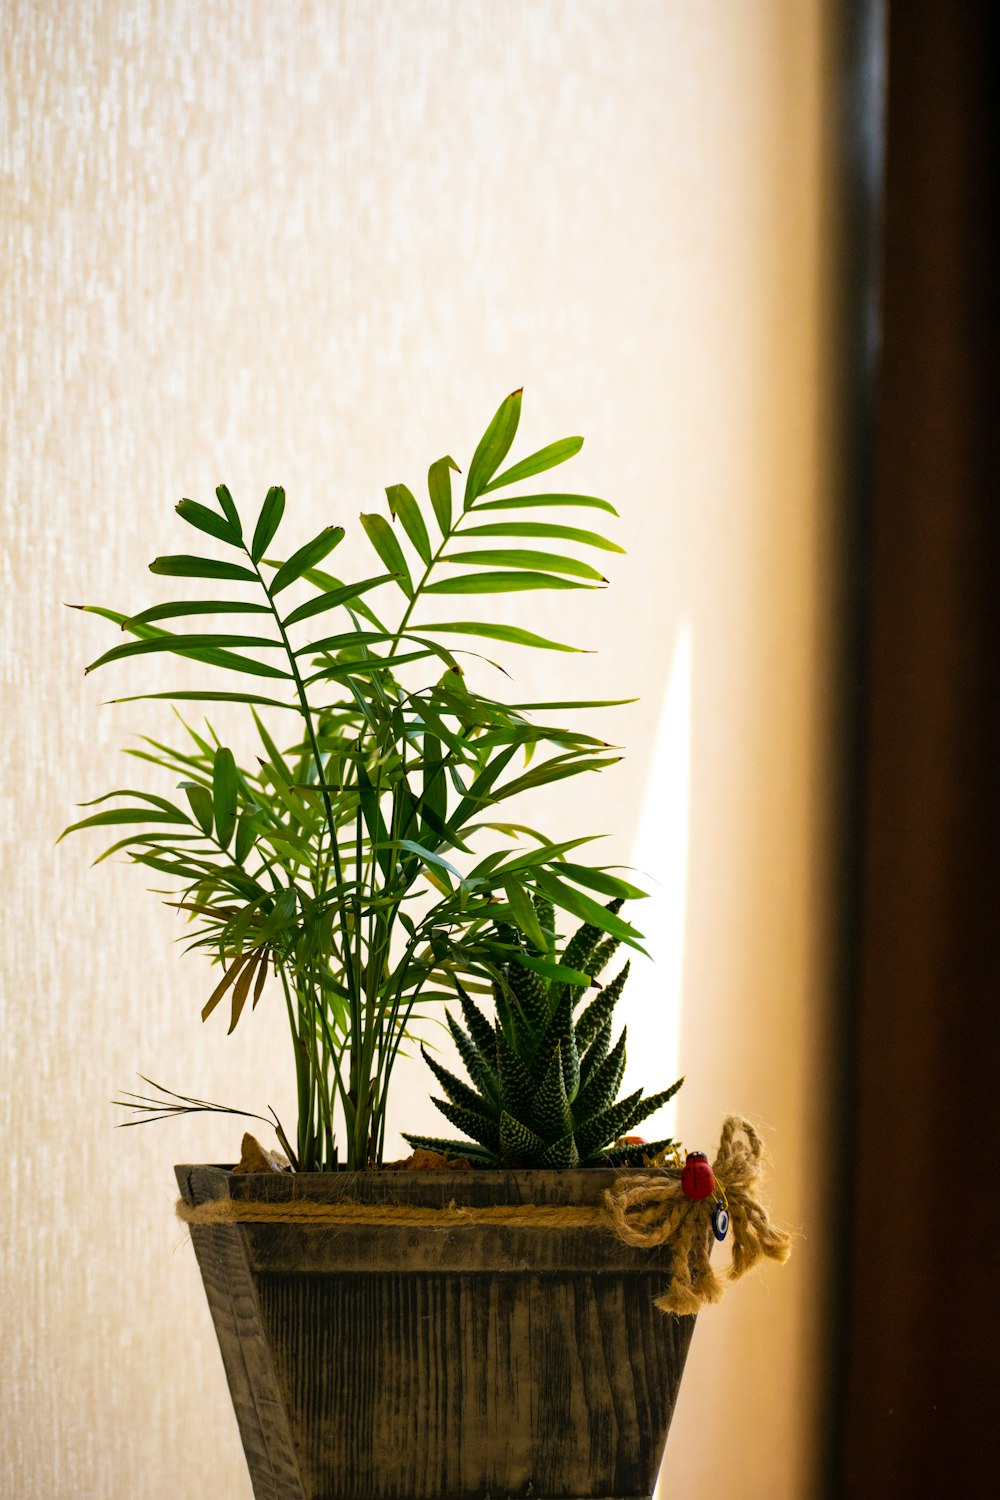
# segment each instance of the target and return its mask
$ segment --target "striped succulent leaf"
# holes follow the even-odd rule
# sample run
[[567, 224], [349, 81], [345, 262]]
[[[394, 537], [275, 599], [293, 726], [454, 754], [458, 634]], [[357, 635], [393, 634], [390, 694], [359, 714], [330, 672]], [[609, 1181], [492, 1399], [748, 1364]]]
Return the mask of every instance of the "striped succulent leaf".
[[532, 1030], [541, 1030], [548, 1020], [546, 983], [540, 975], [514, 961], [510, 964], [507, 980], [516, 1007], [525, 1025]]
[[627, 962], [617, 977], [598, 994], [597, 998], [588, 1005], [576, 1022], [578, 1045], [583, 1048], [587, 1048], [609, 1020], [627, 980], [631, 964]]
[[545, 1149], [545, 1141], [528, 1127], [504, 1110], [500, 1120], [500, 1136], [501, 1148], [498, 1164], [505, 1162], [518, 1162], [526, 1159], [534, 1161], [539, 1159]]
[[[564, 953], [563, 962], [568, 967], [588, 972], [586, 965], [591, 961], [596, 950], [604, 944], [608, 934], [595, 926], [584, 923], [567, 943]], [[616, 899], [608, 903], [607, 909], [615, 915], [619, 912], [623, 904], [622, 899]]]
[[585, 1054], [581, 1064], [581, 1089], [586, 1088], [589, 1084], [592, 1073], [601, 1065], [610, 1052], [612, 1035], [612, 1019], [610, 1014]]
[[604, 1060], [592, 1072], [578, 1096], [579, 1108], [583, 1118], [587, 1118], [611, 1106], [617, 1097], [625, 1066], [626, 1029], [623, 1030], [617, 1044]]
[[552, 1142], [573, 1131], [574, 1121], [563, 1079], [560, 1050], [557, 1044], [541, 1086], [534, 1099], [531, 1112], [533, 1128], [545, 1141]]
[[496, 1066], [491, 1066], [473, 1040], [458, 1024], [449, 1011], [445, 1017], [462, 1062], [472, 1081], [481, 1094], [491, 1099], [495, 1104], [499, 1104], [500, 1090]]
[[[459, 995], [464, 1027], [449, 1013], [446, 1021], [471, 1083], [465, 1083], [424, 1051], [425, 1058], [447, 1098], [434, 1101], [446, 1118], [472, 1139], [462, 1140], [406, 1135], [410, 1145], [468, 1159], [474, 1167], [493, 1166], [563, 1169], [580, 1165], [635, 1165], [670, 1148], [671, 1139], [646, 1144], [619, 1140], [674, 1095], [682, 1082], [646, 1098], [640, 1089], [618, 1100], [626, 1059], [626, 1030], [613, 1045], [613, 1013], [629, 973], [628, 963], [602, 990], [596, 980], [613, 956], [619, 942], [591, 924], [582, 925], [557, 956], [555, 943], [545, 957], [561, 969], [589, 975], [599, 992], [576, 1017], [575, 1012], [585, 992], [562, 977], [548, 978], [518, 960], [538, 961], [539, 950], [518, 929], [505, 924], [496, 929], [495, 1023], [491, 1023], [464, 990]], [[542, 931], [551, 930], [552, 907], [535, 902]], [[622, 902], [614, 900], [607, 909], [617, 912]]]
[[500, 1096], [500, 1106], [518, 1119], [527, 1120], [531, 1113], [537, 1085], [528, 1069], [498, 1025], [496, 1039]]
[[485, 1062], [495, 1070], [497, 1063], [495, 1035], [493, 1026], [482, 1014], [475, 1003], [465, 991], [460, 989], [460, 1002], [469, 1038], [479, 1050]]

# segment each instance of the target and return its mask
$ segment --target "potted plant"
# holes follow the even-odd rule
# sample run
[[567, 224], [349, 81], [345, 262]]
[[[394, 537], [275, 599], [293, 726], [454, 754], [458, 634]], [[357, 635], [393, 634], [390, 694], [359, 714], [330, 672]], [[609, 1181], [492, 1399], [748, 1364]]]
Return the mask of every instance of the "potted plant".
[[[786, 1248], [753, 1197], [759, 1144], [746, 1122], [730, 1122], [716, 1179], [704, 1158], [680, 1167], [669, 1139], [646, 1144], [629, 1133], [680, 1086], [618, 1099], [626, 1048], [612, 1021], [628, 965], [602, 988], [599, 979], [620, 946], [642, 948], [622, 903], [644, 894], [613, 869], [581, 862], [586, 836], [562, 842], [509, 819], [505, 804], [523, 792], [614, 764], [614, 749], [561, 717], [600, 703], [509, 703], [478, 686], [493, 677], [478, 652], [498, 645], [562, 652], [573, 647], [478, 615], [464, 599], [518, 590], [600, 588], [606, 581], [589, 557], [622, 550], [597, 531], [566, 523], [566, 511], [616, 512], [593, 495], [524, 492], [523, 483], [573, 457], [583, 439], [559, 440], [502, 470], [519, 424], [521, 392], [504, 400], [475, 451], [459, 499], [450, 456], [430, 465], [426, 506], [402, 483], [387, 489], [388, 513], [360, 516], [379, 565], [370, 577], [348, 583], [325, 569], [345, 530], [332, 524], [280, 561], [270, 557], [285, 512], [284, 490], [271, 487], [250, 532], [224, 485], [214, 508], [183, 499], [179, 516], [224, 548], [222, 556], [167, 555], [150, 564], [156, 575], [212, 581], [211, 598], [184, 598], [130, 613], [88, 606], [127, 635], [88, 667], [164, 652], [226, 673], [226, 686], [137, 695], [179, 703], [236, 703], [251, 711], [260, 745], [256, 767], [240, 765], [230, 747], [184, 722], [185, 743], [148, 742], [140, 756], [179, 779], [180, 799], [131, 789], [110, 793], [70, 829], [128, 826], [100, 857], [121, 851], [169, 884], [171, 901], [189, 918], [189, 946], [209, 952], [222, 972], [201, 1010], [206, 1021], [225, 1003], [231, 1032], [267, 989], [287, 1010], [297, 1086], [297, 1122], [273, 1121], [288, 1164], [261, 1157], [246, 1171], [182, 1165], [177, 1170], [257, 1497], [624, 1496], [651, 1494], [694, 1319], [682, 1316], [722, 1290], [706, 1258], [713, 1233], [733, 1213], [736, 1270]], [[393, 1068], [407, 1040], [440, 1008], [470, 1080], [466, 1083], [424, 1049], [458, 1140], [408, 1136], [415, 1151], [404, 1172], [384, 1170], [386, 1110]], [[130, 1099], [140, 1119], [220, 1106], [159, 1090]], [[457, 620], [427, 607], [439, 596], [460, 596]]]

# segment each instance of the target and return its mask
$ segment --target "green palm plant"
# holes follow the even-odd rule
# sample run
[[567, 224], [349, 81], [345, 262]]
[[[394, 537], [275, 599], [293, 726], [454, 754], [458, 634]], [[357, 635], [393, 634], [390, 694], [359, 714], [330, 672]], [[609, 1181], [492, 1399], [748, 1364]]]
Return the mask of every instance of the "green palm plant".
[[[422, 1049], [424, 1057], [447, 1097], [433, 1100], [441, 1113], [471, 1139], [457, 1140], [406, 1134], [409, 1144], [468, 1160], [476, 1167], [566, 1168], [591, 1165], [640, 1165], [674, 1146], [671, 1138], [641, 1144], [616, 1142], [673, 1097], [684, 1079], [647, 1098], [640, 1089], [622, 1099], [617, 1098], [626, 1062], [626, 1029], [612, 1047], [614, 1009], [629, 975], [629, 963], [579, 1011], [580, 1007], [621, 943], [602, 926], [584, 922], [556, 960], [552, 903], [535, 898], [527, 933], [500, 921], [495, 930], [496, 978], [493, 985], [496, 1019], [492, 1025], [467, 992], [459, 994], [464, 1028], [446, 1011], [447, 1024], [472, 1085], [463, 1082]], [[614, 916], [622, 905], [620, 897], [607, 905]]]
[[[272, 486], [250, 532], [225, 485], [217, 489], [217, 509], [185, 498], [176, 508], [183, 521], [223, 546], [224, 556], [159, 556], [149, 570], [160, 577], [211, 581], [210, 598], [181, 598], [133, 612], [81, 605], [126, 634], [86, 670], [162, 653], [233, 676], [225, 690], [186, 687], [114, 700], [165, 699], [174, 704], [235, 704], [251, 710], [259, 743], [256, 764], [242, 765], [209, 724], [202, 733], [182, 719], [183, 743], [147, 739], [127, 752], [177, 779], [180, 798], [121, 788], [95, 800], [97, 807], [66, 830], [127, 826], [100, 859], [120, 851], [168, 883], [165, 895], [190, 918], [189, 947], [208, 952], [223, 971], [201, 1010], [205, 1020], [228, 998], [232, 1031], [274, 976], [288, 1010], [299, 1110], [292, 1158], [300, 1169], [360, 1168], [381, 1160], [390, 1074], [421, 1008], [464, 992], [488, 995], [497, 977], [496, 924], [531, 925], [538, 900], [637, 948], [642, 935], [599, 899], [643, 894], [608, 870], [569, 858], [587, 838], [554, 843], [541, 832], [505, 821], [501, 803], [561, 779], [606, 768], [620, 757], [604, 740], [546, 721], [549, 713], [604, 706], [599, 703], [506, 703], [474, 689], [461, 664], [480, 660], [469, 644], [487, 642], [563, 653], [575, 647], [483, 618], [441, 619], [423, 608], [443, 597], [603, 587], [603, 574], [564, 547], [621, 552], [600, 533], [561, 523], [564, 509], [617, 514], [605, 499], [573, 493], [524, 493], [523, 483], [571, 458], [583, 444], [576, 436], [552, 443], [500, 472], [518, 429], [521, 392], [503, 401], [472, 456], [461, 498], [453, 493], [454, 460], [445, 456], [429, 466], [427, 507], [402, 483], [387, 488], [388, 514], [363, 514], [360, 521], [380, 564], [372, 575], [350, 583], [320, 568], [345, 534], [332, 524], [280, 561], [270, 557], [285, 511], [284, 490]], [[146, 1117], [209, 1106], [171, 1094]], [[211, 627], [176, 630], [172, 622], [210, 616]], [[274, 726], [291, 715], [295, 727], [285, 736]]]

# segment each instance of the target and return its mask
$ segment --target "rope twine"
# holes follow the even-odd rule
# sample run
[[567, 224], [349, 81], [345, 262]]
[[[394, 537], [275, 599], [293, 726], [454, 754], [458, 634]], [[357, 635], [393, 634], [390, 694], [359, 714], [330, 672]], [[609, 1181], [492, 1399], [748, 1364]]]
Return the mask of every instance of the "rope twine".
[[441, 1208], [383, 1203], [366, 1204], [351, 1200], [328, 1203], [302, 1199], [279, 1202], [256, 1202], [217, 1198], [192, 1208], [181, 1200], [177, 1204], [177, 1217], [194, 1226], [255, 1223], [303, 1224], [313, 1227], [337, 1227], [347, 1225], [398, 1225], [429, 1228], [443, 1231], [476, 1225], [498, 1225], [502, 1227], [589, 1228], [607, 1226], [607, 1215], [602, 1207], [556, 1207], [545, 1205], [504, 1205], [473, 1207], [459, 1205], [453, 1200]]
[[[709, 1256], [713, 1240], [712, 1217], [717, 1195], [697, 1201], [686, 1197], [676, 1178], [645, 1178], [637, 1182], [623, 1176], [605, 1196], [606, 1209], [613, 1229], [626, 1244], [648, 1248], [669, 1244], [674, 1255], [670, 1290], [655, 1302], [663, 1311], [680, 1315], [695, 1315], [704, 1303], [717, 1303], [724, 1293], [724, 1283], [711, 1266]], [[713, 1168], [717, 1187], [728, 1204], [732, 1239], [731, 1262], [726, 1279], [735, 1282], [764, 1258], [785, 1262], [791, 1251], [790, 1236], [772, 1222], [756, 1194], [762, 1170], [763, 1146], [756, 1129], [743, 1117], [731, 1116], [726, 1119]]]
[[[466, 1207], [453, 1202], [440, 1208], [389, 1203], [365, 1204], [352, 1200], [322, 1203], [300, 1198], [277, 1203], [218, 1198], [194, 1206], [178, 1201], [177, 1216], [193, 1227], [254, 1223], [300, 1224], [315, 1227], [394, 1224], [443, 1230], [480, 1225], [507, 1227], [611, 1229], [626, 1245], [649, 1249], [669, 1245], [673, 1253], [671, 1287], [654, 1305], [671, 1314], [694, 1315], [704, 1303], [719, 1301], [725, 1288], [708, 1261], [713, 1237], [711, 1217], [716, 1195], [697, 1202], [685, 1196], [679, 1177], [629, 1172], [604, 1193], [603, 1204], [592, 1206], [509, 1205]], [[749, 1121], [733, 1115], [725, 1121], [714, 1167], [718, 1192], [728, 1203], [733, 1237], [732, 1260], [726, 1279], [735, 1281], [765, 1257], [784, 1262], [790, 1253], [789, 1236], [772, 1223], [756, 1194], [763, 1152], [761, 1139]]]

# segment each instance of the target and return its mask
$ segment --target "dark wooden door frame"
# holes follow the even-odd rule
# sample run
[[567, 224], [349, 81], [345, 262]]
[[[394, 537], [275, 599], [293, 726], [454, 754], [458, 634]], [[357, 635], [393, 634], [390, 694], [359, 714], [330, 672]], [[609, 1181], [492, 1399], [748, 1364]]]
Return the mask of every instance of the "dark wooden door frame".
[[[991, 7], [973, 0], [897, 0], [886, 17], [878, 0], [859, 0], [844, 11], [841, 341], [844, 527], [843, 532], [845, 811], [838, 1090], [834, 1103], [843, 1278], [834, 1295], [834, 1378], [829, 1389], [825, 1493], [850, 1500], [972, 1495], [996, 1473], [1000, 1360], [989, 1319], [1000, 1227], [989, 1167], [1000, 1084], [1000, 880], [996, 814], [1000, 567], [999, 503], [992, 459], [996, 278], [989, 204], [995, 172], [995, 104], [987, 62]], [[864, 146], [878, 113], [878, 37], [886, 39], [885, 190], [864, 169]]]

